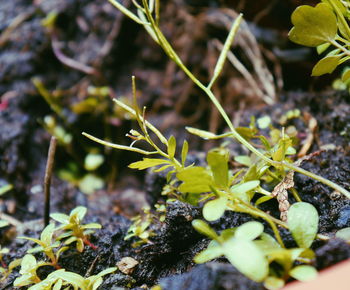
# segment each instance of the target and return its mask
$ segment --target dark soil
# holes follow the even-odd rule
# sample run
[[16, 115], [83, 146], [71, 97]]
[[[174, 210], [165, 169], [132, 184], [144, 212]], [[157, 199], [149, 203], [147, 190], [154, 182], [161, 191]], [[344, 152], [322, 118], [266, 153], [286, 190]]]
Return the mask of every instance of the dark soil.
[[[138, 90], [142, 92], [141, 104], [150, 107], [147, 117], [168, 136], [172, 133], [179, 140], [188, 139], [191, 145], [190, 160], [198, 165], [205, 159], [203, 151], [216, 143], [203, 143], [197, 138], [185, 135], [183, 126], [187, 125], [218, 132], [226, 130], [218, 116], [201, 94], [155, 45], [143, 31], [104, 0], [88, 0], [40, 1], [14, 0], [1, 2], [0, 9], [0, 186], [9, 183], [15, 188], [0, 198], [0, 212], [10, 216], [16, 220], [18, 234], [38, 238], [43, 227], [43, 178], [50, 135], [43, 125], [47, 116], [53, 117], [57, 123], [74, 137], [70, 145], [59, 144], [56, 156], [56, 172], [52, 182], [51, 212], [67, 213], [79, 204], [88, 207], [87, 222], [100, 222], [104, 228], [91, 236], [91, 242], [98, 247], [96, 251], [87, 246], [82, 255], [72, 248], [62, 255], [59, 266], [82, 275], [93, 275], [127, 257], [133, 257], [139, 263], [130, 275], [117, 272], [106, 277], [100, 289], [111, 289], [149, 287], [158, 284], [164, 289], [263, 289], [263, 285], [250, 281], [241, 274], [222, 257], [204, 265], [194, 265], [193, 256], [206, 247], [209, 241], [192, 228], [191, 221], [201, 217], [201, 209], [178, 201], [168, 203], [165, 222], [156, 222], [151, 228], [156, 234], [149, 243], [136, 248], [130, 247], [134, 240], [123, 240], [134, 216], [145, 205], [153, 206], [158, 201], [164, 202], [161, 192], [166, 182], [166, 174], [149, 172], [145, 175], [128, 171], [127, 165], [140, 157], [128, 153], [104, 149], [80, 136], [82, 131], [123, 144], [128, 144], [125, 135], [134, 125], [119, 112], [115, 112], [110, 96], [100, 96], [96, 105], [77, 111], [75, 106], [89, 97], [89, 87], [110, 87], [112, 97], [131, 97], [131, 74], [137, 77]], [[298, 47], [287, 41], [286, 33], [290, 27], [289, 16], [300, 1], [274, 1], [266, 15], [257, 16], [270, 1], [259, 1], [253, 5], [214, 0], [192, 1], [165, 1], [162, 8], [163, 30], [183, 59], [204, 82], [211, 73], [212, 60], [218, 56], [211, 44], [214, 39], [224, 40], [226, 35], [224, 8], [242, 8], [248, 24], [263, 50], [272, 53], [276, 58], [270, 59], [265, 54], [268, 69], [282, 68], [283, 91], [276, 85], [277, 99], [274, 105], [268, 106], [249, 89], [245, 80], [231, 67], [227, 66], [215, 90], [230, 115], [241, 125], [247, 125], [252, 115], [257, 118], [269, 114], [277, 128], [278, 121], [286, 111], [297, 108], [302, 111], [302, 118], [290, 120], [287, 125], [296, 126], [302, 143], [308, 134], [308, 118], [316, 118], [317, 126], [310, 152], [322, 151], [301, 164], [303, 168], [329, 179], [350, 190], [350, 98], [348, 93], [335, 92], [329, 89], [330, 77], [311, 80], [309, 73], [316, 58], [312, 50]], [[320, 214], [320, 233], [332, 236], [339, 229], [350, 226], [350, 202], [338, 193], [318, 182], [296, 173], [294, 186], [304, 201], [312, 203]], [[106, 181], [106, 187], [92, 195], [83, 194], [75, 185], [59, 178], [58, 173], [70, 164], [75, 165], [79, 179], [87, 173], [82, 161], [88, 153], [95, 151], [105, 155], [106, 162], [94, 173]], [[316, 253], [314, 264], [319, 271], [350, 257], [350, 246], [343, 241], [332, 237], [328, 242], [316, 241], [313, 246]], [[11, 249], [10, 255], [4, 255], [4, 263], [23, 256], [33, 244], [25, 240], [14, 239], [14, 226], [0, 229], [0, 244]], [[220, 220], [212, 223], [212, 227], [218, 231], [252, 220], [250, 215], [228, 212]], [[91, 68], [90, 74], [62, 64], [53, 50], [56, 40], [65, 55]], [[60, 112], [46, 102], [33, 85], [32, 77], [38, 77], [50, 92]], [[52, 11], [58, 14], [55, 29], [49, 32], [40, 22]], [[13, 289], [13, 280], [20, 275], [17, 267], [7, 280], [0, 285], [0, 289]], [[278, 218], [279, 214], [277, 202], [274, 200], [260, 207]], [[296, 246], [288, 230], [279, 229], [285, 244], [290, 247]], [[241, 61], [251, 68], [251, 64], [244, 54], [244, 46], [234, 48]], [[22, 19], [8, 36], [2, 37], [15, 18]], [[237, 144], [232, 144], [232, 154], [240, 154], [245, 151]], [[43, 278], [54, 269], [43, 267], [38, 274]], [[266, 232], [272, 231], [266, 224]]]

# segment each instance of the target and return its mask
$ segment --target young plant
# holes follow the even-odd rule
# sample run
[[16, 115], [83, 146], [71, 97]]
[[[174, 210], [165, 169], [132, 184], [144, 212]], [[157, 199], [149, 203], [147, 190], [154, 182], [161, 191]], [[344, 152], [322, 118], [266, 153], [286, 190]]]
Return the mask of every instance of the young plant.
[[13, 285], [16, 287], [23, 287], [31, 284], [35, 284], [41, 282], [41, 280], [37, 275], [37, 269], [42, 266], [47, 265], [51, 265], [51, 263], [41, 262], [37, 262], [36, 258], [32, 255], [28, 254], [23, 257], [23, 258], [21, 262], [20, 277], [16, 278]]
[[62, 247], [58, 250], [55, 253], [54, 249], [60, 247], [61, 243], [57, 240], [53, 238], [54, 233], [56, 229], [54, 224], [49, 224], [42, 232], [40, 238], [40, 239], [25, 237], [20, 237], [18, 238], [25, 239], [26, 239], [34, 242], [40, 246], [34, 248], [27, 251], [29, 253], [43, 252], [50, 260], [51, 261], [51, 265], [59, 269], [58, 260], [61, 253], [68, 249], [68, 247]]
[[[63, 269], [59, 269], [61, 270], [57, 270], [51, 273], [42, 281], [28, 288], [28, 290], [58, 290], [62, 289], [63, 283], [62, 279], [58, 278], [57, 275], [58, 273], [66, 271]], [[69, 287], [68, 287], [64, 289], [69, 289]]]
[[51, 214], [50, 217], [58, 222], [63, 224], [56, 229], [65, 231], [57, 238], [58, 240], [65, 239], [64, 244], [68, 245], [76, 241], [76, 247], [79, 252], [82, 252], [84, 249], [84, 245], [87, 245], [96, 250], [96, 246], [91, 243], [88, 238], [90, 234], [95, 233], [94, 229], [100, 229], [101, 225], [97, 223], [82, 224], [82, 221], [88, 209], [82, 206], [78, 206], [78, 207], [72, 210], [69, 216], [64, 214], [56, 213]]
[[[305, 170], [290, 162], [274, 160], [263, 154], [255, 147], [235, 128], [227, 114], [212, 91], [212, 87], [218, 78], [223, 68], [226, 58], [237, 32], [243, 15], [239, 15], [232, 25], [229, 33], [215, 67], [213, 71], [213, 75], [208, 85], [203, 84], [200, 80], [196, 78], [193, 74], [185, 65], [174, 50], [159, 27], [160, 17], [159, 13], [160, 9], [160, 1], [148, 0], [142, 0], [142, 6], [136, 2], [132, 2], [137, 10], [137, 15], [132, 12], [127, 8], [115, 0], [109, 0], [115, 7], [138, 24], [143, 25], [145, 29], [157, 44], [162, 48], [169, 58], [175, 62], [178, 66], [208, 97], [218, 110], [230, 129], [229, 137], [239, 142], [249, 150], [272, 167], [289, 169], [303, 174], [327, 185], [350, 198], [350, 192], [329, 180]], [[328, 40], [335, 43], [328, 34], [321, 33], [321, 44]], [[105, 142], [106, 145], [116, 148], [130, 150], [129, 146], [121, 146]], [[131, 150], [145, 155], [154, 154], [154, 152], [146, 152], [140, 149]], [[322, 12], [321, 16], [323, 16], [324, 8], [321, 8]], [[327, 0], [331, 4], [335, 1]], [[344, 17], [342, 13], [337, 16]], [[346, 54], [344, 48], [340, 49]], [[316, 13], [315, 18], [320, 17]], [[104, 142], [95, 138], [96, 141]], [[330, 13], [326, 12], [326, 17]], [[92, 139], [92, 136], [86, 135]], [[326, 26], [323, 23], [322, 27]]]
[[[312, 76], [319, 76], [327, 73], [331, 73], [341, 64], [350, 59], [350, 28], [348, 23], [350, 12], [350, 7], [346, 1], [336, 0], [322, 0], [322, 2], [314, 7], [306, 5], [300, 6], [292, 13], [292, 22], [294, 26], [289, 33], [289, 38], [294, 42], [305, 46], [316, 47], [319, 55], [327, 51], [326, 56], [319, 61], [314, 67], [312, 71]], [[343, 72], [342, 81], [345, 82], [350, 79], [350, 71]]]
[[65, 271], [57, 271], [53, 273], [54, 277], [62, 280], [72, 285], [74, 289], [89, 290], [95, 290], [101, 285], [103, 281], [102, 277], [115, 271], [119, 268], [116, 267], [112, 267], [106, 269], [95, 275], [85, 278], [80, 275], [76, 273]]

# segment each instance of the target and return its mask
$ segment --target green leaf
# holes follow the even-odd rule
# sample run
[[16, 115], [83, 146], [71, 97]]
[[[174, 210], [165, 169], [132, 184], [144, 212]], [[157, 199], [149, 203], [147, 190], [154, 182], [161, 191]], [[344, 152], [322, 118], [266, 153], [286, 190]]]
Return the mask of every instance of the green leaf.
[[263, 281], [268, 274], [268, 263], [262, 252], [252, 241], [235, 239], [231, 239], [231, 240], [223, 244], [223, 248], [224, 254], [231, 264], [237, 268], [238, 270], [249, 278], [257, 282]]
[[188, 142], [185, 140], [184, 140], [182, 148], [181, 157], [182, 166], [185, 166], [185, 162], [187, 157], [189, 146], [188, 147]]
[[267, 277], [264, 282], [264, 287], [268, 289], [269, 290], [276, 290], [280, 289], [285, 285], [285, 281], [282, 279], [275, 277], [270, 276], [272, 277]]
[[167, 147], [169, 157], [170, 159], [174, 158], [176, 149], [176, 140], [174, 136], [171, 136], [168, 141], [168, 149]]
[[191, 167], [183, 170], [177, 173], [177, 175], [176, 175], [179, 180], [183, 182], [178, 188], [180, 192], [185, 193], [189, 192], [192, 193], [200, 193], [212, 191], [210, 187], [213, 185], [213, 179], [212, 177], [205, 168], [201, 167]]
[[87, 212], [87, 208], [83, 206], [79, 206], [75, 208], [71, 211], [70, 216], [71, 217], [75, 216], [77, 217], [79, 221], [83, 220], [83, 219], [85, 216]]
[[258, 186], [259, 186], [260, 182], [259, 180], [252, 180], [247, 182], [235, 185], [231, 187], [231, 191], [236, 194], [241, 194], [245, 193], [254, 189]]
[[255, 239], [261, 235], [263, 233], [264, 227], [260, 222], [252, 221], [248, 222], [247, 222], [240, 226], [236, 229], [234, 237], [241, 240], [249, 240], [251, 241]]
[[279, 140], [276, 150], [272, 153], [272, 157], [274, 161], [276, 161], [280, 162], [284, 160], [287, 150], [292, 144], [292, 139], [288, 138], [283, 138]]
[[194, 257], [194, 262], [199, 264], [207, 262], [211, 260], [219, 257], [223, 255], [223, 251], [221, 247], [222, 246], [211, 246], [213, 247], [209, 247], [198, 254]]
[[346, 227], [348, 228], [344, 228], [338, 231], [337, 231], [335, 236], [338, 238], [348, 241], [350, 241], [350, 227]]
[[228, 185], [228, 164], [229, 156], [227, 152], [223, 154], [214, 150], [211, 150], [207, 155], [207, 160], [208, 164], [210, 167], [213, 174], [214, 180], [217, 185], [223, 187], [221, 188], [226, 188]]
[[4, 194], [12, 189], [13, 189], [13, 185], [9, 184], [5, 185], [4, 185], [0, 187], [0, 196]]
[[257, 124], [260, 129], [264, 129], [268, 128], [271, 123], [271, 118], [268, 116], [264, 116], [262, 117], [257, 119]]
[[203, 209], [203, 217], [208, 221], [214, 221], [220, 218], [224, 213], [226, 209], [227, 198], [223, 197], [220, 197], [213, 200], [208, 201], [204, 206]]
[[315, 47], [328, 42], [334, 41], [337, 33], [337, 23], [336, 16], [327, 4], [321, 3], [314, 7], [306, 5], [299, 6], [293, 13], [291, 18], [294, 26], [289, 33], [290, 40], [296, 43], [306, 46]]
[[192, 225], [198, 232], [207, 236], [213, 240], [217, 240], [218, 239], [218, 235], [217, 234], [205, 221], [197, 219], [196, 219], [192, 221]]
[[217, 137], [217, 135], [213, 133], [203, 130], [195, 128], [190, 127], [186, 127], [186, 130], [190, 133], [194, 135], [198, 136], [206, 140], [211, 139], [216, 139]]
[[332, 44], [328, 43], [323, 43], [325, 44], [322, 44], [318, 46], [317, 46], [316, 50], [317, 48], [317, 53], [320, 54], [321, 54], [327, 50], [330, 46]]
[[307, 265], [301, 265], [295, 267], [289, 272], [290, 276], [298, 280], [303, 282], [310, 281], [316, 278], [317, 276], [317, 271], [314, 267]]
[[128, 167], [134, 169], [143, 170], [148, 168], [153, 167], [164, 164], [168, 164], [169, 162], [168, 160], [162, 159], [143, 158], [143, 160], [141, 161], [135, 162], [130, 164]]
[[287, 216], [287, 221], [289, 229], [291, 232], [294, 239], [301, 248], [309, 248], [311, 245], [317, 233], [319, 217], [317, 211], [314, 206], [308, 203], [304, 202], [296, 202], [289, 208]]
[[312, 76], [320, 76], [324, 74], [329, 74], [333, 72], [339, 64], [340, 56], [327, 56], [318, 61], [317, 63], [314, 67], [312, 71]]
[[84, 164], [84, 168], [89, 171], [91, 171], [95, 170], [103, 164], [104, 160], [104, 156], [100, 154], [95, 154], [89, 153], [85, 158]]
[[103, 188], [105, 184], [102, 178], [99, 177], [93, 174], [87, 174], [80, 180], [79, 181], [79, 188], [83, 193], [88, 194], [93, 194], [95, 191]]
[[235, 156], [234, 159], [235, 161], [248, 167], [252, 165], [252, 163], [250, 157], [245, 155], [241, 155], [239, 156]]
[[58, 213], [54, 213], [50, 214], [50, 217], [55, 220], [63, 224], [68, 224], [69, 222], [69, 216], [64, 214]]
[[350, 80], [350, 69], [348, 69], [350, 68], [346, 69], [342, 75], [342, 79], [341, 77], [342, 82], [346, 83], [346, 82]]

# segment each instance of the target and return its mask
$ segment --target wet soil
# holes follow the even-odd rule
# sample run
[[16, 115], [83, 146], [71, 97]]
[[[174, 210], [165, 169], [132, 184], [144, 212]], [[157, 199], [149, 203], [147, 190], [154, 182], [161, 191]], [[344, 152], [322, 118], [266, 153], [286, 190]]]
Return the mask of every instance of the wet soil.
[[[84, 194], [75, 186], [55, 176], [52, 183], [52, 212], [67, 213], [78, 204], [88, 207], [87, 222], [100, 222], [104, 228], [91, 236], [91, 242], [97, 246], [97, 250], [87, 247], [81, 255], [72, 249], [63, 254], [60, 263], [63, 268], [84, 275], [93, 275], [127, 257], [133, 257], [139, 263], [131, 274], [115, 273], [106, 277], [100, 289], [111, 289], [149, 287], [158, 283], [164, 289], [263, 289], [263, 285], [250, 281], [222, 258], [203, 265], [194, 265], [193, 256], [206, 247], [209, 241], [192, 228], [191, 221], [202, 216], [200, 209], [178, 201], [168, 203], [165, 221], [154, 224], [152, 229], [156, 234], [151, 243], [134, 249], [131, 245], [135, 240], [123, 240], [133, 217], [145, 204], [153, 205], [162, 198], [161, 191], [166, 182], [165, 174], [148, 172], [146, 176], [124, 169], [131, 162], [139, 159], [137, 155], [101, 149], [80, 136], [80, 132], [86, 131], [96, 136], [126, 144], [124, 135], [133, 125], [114, 110], [110, 97], [101, 98], [98, 106], [77, 112], [73, 107], [85, 99], [91, 86], [108, 86], [116, 97], [131, 96], [130, 75], [136, 75], [139, 89], [142, 93], [141, 104], [151, 108], [147, 116], [168, 135], [173, 134], [180, 139], [189, 138], [191, 146], [191, 157], [196, 164], [203, 162], [204, 150], [207, 146], [196, 138], [184, 135], [184, 124], [220, 132], [226, 129], [221, 122], [207, 123], [218, 119], [211, 106], [152, 42], [140, 28], [125, 17], [104, 0], [29, 1], [15, 0], [0, 3], [0, 186], [9, 183], [15, 188], [0, 199], [0, 211], [15, 218], [19, 235], [38, 237], [42, 229], [43, 193], [42, 184], [50, 135], [43, 127], [45, 117], [54, 116], [57, 123], [74, 136], [72, 146], [59, 145], [56, 157], [57, 171], [73, 160], [79, 166], [80, 174], [86, 173], [80, 163], [92, 149], [105, 154], [107, 162], [95, 173], [106, 179], [106, 188], [90, 196]], [[261, 1], [252, 7], [242, 4], [248, 21], [256, 27], [254, 34], [263, 47], [277, 55], [279, 65], [283, 68], [284, 90], [298, 89], [298, 92], [280, 92], [274, 105], [266, 106], [263, 101], [249, 91], [246, 83], [233, 68], [227, 66], [217, 91], [230, 114], [242, 125], [247, 125], [252, 114], [257, 118], [269, 114], [276, 126], [282, 115], [289, 110], [297, 108], [303, 112], [302, 118], [290, 120], [287, 125], [295, 125], [303, 142], [309, 132], [308, 121], [311, 115], [318, 122], [310, 152], [323, 151], [301, 164], [303, 168], [325, 177], [346, 188], [350, 189], [350, 94], [324, 90], [330, 82], [328, 77], [313, 81], [308, 75], [316, 57], [310, 49], [303, 49], [283, 40], [289, 27], [289, 15], [300, 1], [277, 1], [260, 21], [255, 15], [270, 1]], [[166, 1], [162, 12], [165, 19], [173, 19], [175, 24], [164, 23], [162, 28], [186, 63], [205, 81], [210, 74], [210, 65], [202, 60], [215, 57], [209, 43], [215, 38], [225, 39], [226, 31], [220, 8], [236, 8], [239, 4], [228, 1], [180, 1]], [[336, 230], [350, 226], [350, 202], [324, 185], [296, 173], [295, 178], [296, 188], [303, 200], [312, 203], [320, 213], [320, 233], [333, 236]], [[320, 270], [350, 257], [350, 247], [344, 241], [332, 238], [329, 242], [316, 241], [313, 246], [316, 252], [315, 266]], [[0, 243], [12, 251], [3, 258], [6, 263], [23, 256], [32, 244], [26, 240], [14, 239], [14, 226], [0, 230]], [[253, 219], [246, 214], [229, 212], [211, 225], [217, 231], [236, 226]], [[38, 92], [32, 81], [32, 77], [39, 77], [47, 89], [52, 92], [54, 101], [62, 109], [59, 115]], [[56, 43], [63, 54], [93, 69], [89, 74], [64, 65], [52, 48]], [[52, 11], [58, 15], [54, 31], [47, 30], [40, 22]], [[13, 289], [12, 283], [19, 274], [17, 268], [4, 283], [0, 284], [0, 289]], [[272, 201], [261, 207], [277, 217], [279, 213], [277, 203]], [[295, 243], [288, 231], [281, 229], [281, 235], [286, 245], [293, 247]], [[235, 143], [231, 149], [235, 155], [245, 151]], [[39, 274], [43, 279], [52, 269], [43, 267]], [[3, 33], [12, 25], [16, 26], [5, 38]], [[267, 65], [272, 70], [275, 62], [270, 60]], [[242, 47], [237, 47], [237, 54], [242, 57]]]

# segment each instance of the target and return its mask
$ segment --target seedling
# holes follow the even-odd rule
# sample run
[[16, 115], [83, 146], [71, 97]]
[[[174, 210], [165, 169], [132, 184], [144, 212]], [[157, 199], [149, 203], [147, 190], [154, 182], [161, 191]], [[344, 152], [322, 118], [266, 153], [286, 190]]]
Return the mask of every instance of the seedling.
[[68, 283], [72, 285], [74, 289], [89, 290], [94, 290], [98, 288], [102, 283], [103, 281], [102, 277], [115, 271], [119, 268], [115, 267], [111, 267], [113, 268], [108, 268], [95, 275], [85, 278], [78, 274], [72, 272], [64, 271], [57, 271], [53, 273], [55, 278], [61, 279]]
[[84, 244], [89, 246], [94, 249], [97, 247], [91, 243], [88, 238], [89, 235], [95, 232], [93, 229], [100, 229], [101, 225], [97, 223], [82, 224], [82, 221], [88, 209], [82, 206], [79, 206], [71, 211], [69, 216], [64, 214], [56, 213], [50, 214], [51, 218], [57, 221], [62, 224], [62, 225], [57, 228], [57, 230], [62, 230], [65, 232], [57, 238], [58, 240], [65, 239], [64, 244], [68, 245], [76, 241], [76, 249], [81, 253], [84, 249]]
[[23, 257], [23, 258], [21, 262], [20, 277], [16, 278], [13, 285], [16, 287], [23, 287], [28, 285], [37, 283], [41, 282], [41, 280], [37, 275], [37, 269], [42, 266], [47, 265], [52, 265], [49, 263], [41, 262], [37, 262], [36, 258], [32, 255], [28, 254]]
[[57, 268], [59, 268], [58, 264], [58, 260], [61, 253], [68, 249], [68, 247], [62, 247], [57, 251], [55, 253], [54, 249], [60, 247], [61, 243], [57, 240], [53, 238], [54, 233], [56, 229], [54, 224], [49, 224], [42, 232], [40, 238], [40, 239], [31, 238], [27, 237], [20, 237], [18, 238], [25, 239], [26, 239], [34, 242], [38, 244], [39, 246], [32, 249], [28, 250], [28, 253], [31, 253], [42, 252], [50, 259], [51, 263], [51, 265]]

